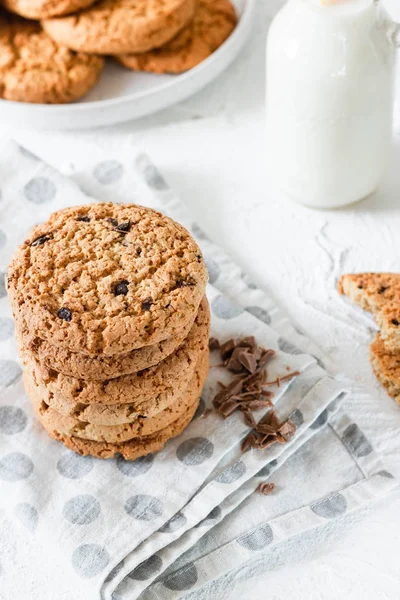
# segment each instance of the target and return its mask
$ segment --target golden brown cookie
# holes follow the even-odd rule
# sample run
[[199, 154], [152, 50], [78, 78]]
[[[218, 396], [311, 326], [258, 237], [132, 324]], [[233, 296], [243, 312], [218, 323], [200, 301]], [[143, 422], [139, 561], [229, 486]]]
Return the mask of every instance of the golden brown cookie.
[[26, 21], [12, 15], [7, 16], [1, 13], [0, 21], [0, 97], [7, 100], [22, 102], [50, 104], [58, 104], [72, 102], [82, 97], [96, 84], [104, 65], [104, 58], [74, 52], [56, 43], [43, 31], [38, 23], [31, 21]]
[[370, 348], [370, 358], [372, 366], [377, 377], [387, 390], [390, 396], [394, 397], [399, 405], [400, 403], [400, 353], [392, 353], [387, 350], [383, 341], [378, 333]]
[[115, 57], [121, 64], [133, 70], [157, 73], [181, 73], [194, 67], [210, 56], [231, 34], [237, 23], [237, 18], [235, 10], [230, 0], [199, 0], [194, 18], [178, 35], [160, 48], [137, 54], [126, 54]]
[[90, 455], [102, 459], [107, 459], [121, 456], [126, 460], [132, 461], [151, 453], [160, 451], [164, 446], [168, 440], [179, 436], [186, 428], [190, 423], [198, 407], [199, 397], [185, 414], [178, 419], [173, 423], [155, 434], [141, 438], [137, 438], [133, 440], [119, 444], [114, 444], [102, 442], [95, 442], [74, 437], [67, 436], [58, 432], [38, 416], [39, 420], [49, 436], [62, 443], [71, 450], [84, 456]]
[[[172, 337], [153, 345], [134, 350], [129, 353], [109, 357], [102, 355], [93, 357], [79, 353], [73, 353], [66, 349], [54, 346], [50, 343], [37, 337], [30, 336], [26, 326], [20, 327], [20, 318], [17, 317], [17, 327], [20, 331], [17, 336], [21, 352], [31, 354], [36, 361], [45, 369], [50, 369], [80, 379], [85, 379], [93, 381], [102, 381], [119, 377], [147, 369], [158, 364], [175, 351], [185, 340], [193, 326], [191, 322], [177, 333], [176, 337]], [[198, 318], [202, 319], [209, 315], [208, 299], [204, 298], [200, 306]]]
[[150, 419], [157, 416], [161, 413], [170, 409], [185, 393], [196, 372], [208, 369], [209, 354], [206, 348], [199, 357], [196, 364], [191, 368], [185, 386], [180, 383], [173, 389], [169, 388], [153, 396], [139, 398], [134, 402], [128, 402], [121, 404], [102, 404], [98, 403], [84, 404], [63, 398], [56, 392], [50, 392], [47, 386], [38, 383], [31, 371], [25, 369], [25, 371], [37, 389], [37, 393], [46, 404], [61, 415], [96, 425], [123, 425], [127, 423], [134, 423], [139, 419]]
[[206, 313], [202, 321], [198, 320], [183, 345], [173, 354], [168, 357], [161, 363], [146, 370], [119, 378], [100, 382], [93, 382], [59, 374], [55, 371], [40, 369], [29, 356], [23, 355], [26, 370], [40, 391], [41, 398], [52, 408], [63, 414], [92, 423], [108, 425], [133, 421], [138, 412], [147, 418], [164, 410], [183, 394], [201, 361], [208, 360], [209, 318]]
[[77, 12], [92, 5], [97, 0], [1, 0], [2, 5], [8, 10], [21, 16], [28, 19], [44, 19], [52, 17], [65, 15]]
[[105, 54], [117, 54], [137, 52], [144, 52], [163, 45], [173, 37], [192, 19], [195, 9], [195, 0], [101, 0], [92, 7], [76, 15], [43, 20], [42, 24], [47, 33], [56, 41], [74, 50], [92, 53]]
[[356, 274], [344, 275], [341, 279], [338, 286], [340, 293], [346, 295], [362, 308], [372, 313], [381, 331], [381, 336], [387, 349], [392, 352], [400, 351], [400, 274], [392, 273], [365, 273], [361, 274]]
[[170, 425], [185, 414], [200, 396], [208, 371], [208, 356], [204, 356], [200, 361], [197, 370], [190, 379], [187, 389], [171, 404], [164, 410], [153, 416], [149, 417], [138, 415], [135, 421], [117, 425], [100, 425], [86, 422], [77, 418], [65, 416], [48, 406], [41, 396], [41, 388], [35, 385], [34, 381], [27, 371], [24, 372], [24, 380], [25, 388], [36, 410], [41, 416], [41, 421], [47, 423], [47, 427], [69, 437], [78, 437], [85, 440], [119, 444], [136, 438], [154, 434]]
[[47, 223], [34, 227], [26, 240], [17, 250], [9, 267], [7, 280], [8, 292], [15, 316], [22, 314], [31, 334], [70, 351], [91, 355], [112, 355], [129, 352], [140, 347], [153, 345], [176, 335], [189, 323], [193, 322], [204, 294], [208, 276], [200, 250], [191, 236], [181, 225], [153, 210], [135, 205], [101, 203], [65, 209], [53, 214]]

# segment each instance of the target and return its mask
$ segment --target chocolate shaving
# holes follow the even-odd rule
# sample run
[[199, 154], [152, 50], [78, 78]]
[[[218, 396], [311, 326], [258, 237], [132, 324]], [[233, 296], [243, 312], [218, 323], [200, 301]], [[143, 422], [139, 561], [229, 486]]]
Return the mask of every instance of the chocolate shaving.
[[210, 351], [219, 350], [220, 348], [220, 344], [218, 339], [213, 337], [211, 337], [209, 341], [209, 347]]
[[[292, 438], [296, 431], [295, 423], [289, 419], [280, 423], [274, 411], [271, 399], [274, 395], [272, 391], [265, 389], [266, 386], [278, 385], [299, 375], [298, 370], [276, 378], [274, 381], [268, 381], [267, 372], [267, 365], [275, 355], [275, 351], [257, 345], [254, 336], [249, 336], [242, 339], [231, 339], [221, 344], [213, 337], [210, 341], [210, 349], [219, 349], [223, 364], [235, 377], [227, 387], [219, 382], [220, 389], [216, 394], [213, 400], [213, 404], [217, 412], [226, 419], [233, 413], [238, 410], [243, 413], [244, 423], [252, 429], [244, 439], [241, 446], [243, 453], [250, 448], [265, 449], [276, 443], [285, 443]], [[263, 408], [269, 408], [267, 412], [257, 423], [252, 412]]]
[[270, 482], [272, 483], [263, 482], [262, 484], [261, 482], [257, 489], [258, 492], [264, 495], [268, 495], [272, 492], [274, 491], [275, 487], [276, 487], [274, 483]]
[[294, 371], [284, 376], [280, 377], [273, 381], [266, 381], [264, 385], [276, 385], [280, 387], [281, 382], [291, 379], [300, 375], [300, 371]]

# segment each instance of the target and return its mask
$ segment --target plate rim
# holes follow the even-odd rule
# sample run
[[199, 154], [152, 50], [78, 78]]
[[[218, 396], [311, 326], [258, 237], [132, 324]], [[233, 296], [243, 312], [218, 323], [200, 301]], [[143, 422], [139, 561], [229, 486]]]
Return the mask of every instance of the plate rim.
[[252, 19], [254, 10], [257, 0], [244, 0], [244, 7], [237, 26], [234, 31], [224, 43], [211, 55], [195, 67], [173, 79], [149, 90], [139, 91], [119, 97], [102, 100], [95, 100], [86, 102], [62, 104], [41, 104], [27, 103], [8, 100], [0, 99], [0, 110], [7, 106], [7, 110], [12, 110], [21, 112], [42, 113], [47, 113], [50, 117], [57, 113], [61, 115], [66, 115], [72, 112], [76, 114], [80, 114], [103, 108], [106, 109], [114, 108], [136, 100], [141, 102], [147, 97], [156, 96], [161, 93], [164, 93], [180, 84], [185, 85], [191, 79], [197, 78], [204, 70], [208, 69], [210, 64], [223, 54], [229, 53], [230, 47], [234, 48], [237, 41], [241, 36], [242, 32], [246, 30]]

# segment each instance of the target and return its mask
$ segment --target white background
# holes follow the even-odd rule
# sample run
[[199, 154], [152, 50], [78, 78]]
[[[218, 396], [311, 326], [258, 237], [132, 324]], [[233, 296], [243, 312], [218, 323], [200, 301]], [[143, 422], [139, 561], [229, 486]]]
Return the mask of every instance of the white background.
[[[294, 323], [315, 340], [336, 362], [341, 370], [368, 391], [361, 403], [348, 406], [348, 411], [365, 431], [385, 460], [387, 468], [400, 477], [400, 409], [380, 388], [372, 374], [368, 359], [368, 344], [372, 336], [371, 322], [339, 297], [335, 289], [335, 280], [342, 272], [400, 270], [400, 101], [396, 106], [393, 162], [380, 192], [356, 206], [342, 211], [316, 212], [293, 204], [279, 195], [269, 184], [263, 137], [264, 67], [264, 46], [269, 23], [282, 4], [282, 0], [259, 0], [254, 32], [240, 59], [216, 82], [185, 103], [142, 121], [85, 133], [44, 133], [11, 131], [5, 126], [0, 127], [3, 140], [12, 135], [50, 163], [67, 172], [82, 170], [98, 156], [102, 159], [120, 146], [123, 137], [134, 158], [138, 148], [149, 154], [181, 197], [187, 202], [200, 224], [210, 237], [225, 247], [260, 286], [268, 287], [290, 315]], [[399, 600], [400, 594], [400, 493], [390, 497], [356, 520], [332, 531], [326, 531], [318, 548], [308, 549], [306, 541], [290, 552], [290, 560], [261, 558], [257, 565], [244, 569], [231, 588], [229, 598], [318, 600], [349, 599]], [[0, 577], [0, 598], [7, 600], [47, 600], [46, 585], [48, 578], [59, 578], [60, 596], [50, 600], [77, 600], [60, 570], [48, 555], [43, 557], [43, 569], [33, 574], [29, 567], [29, 555], [34, 549], [21, 546], [11, 529], [0, 534], [9, 538], [10, 556], [0, 558], [5, 570]], [[387, 0], [387, 4], [400, 21], [399, 0]], [[7, 576], [9, 566], [17, 560], [18, 567], [13, 577]]]

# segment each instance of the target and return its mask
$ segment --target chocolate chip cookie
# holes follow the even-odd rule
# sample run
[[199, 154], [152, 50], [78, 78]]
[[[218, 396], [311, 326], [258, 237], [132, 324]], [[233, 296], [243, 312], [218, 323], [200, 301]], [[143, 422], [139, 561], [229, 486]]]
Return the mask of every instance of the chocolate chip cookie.
[[101, 0], [93, 6], [77, 15], [42, 20], [42, 24], [45, 30], [55, 41], [74, 50], [98, 54], [117, 54], [137, 52], [144, 52], [163, 45], [176, 35], [193, 17], [195, 9], [195, 0]]
[[0, 18], [0, 53], [1, 57], [0, 72], [0, 97], [7, 100], [44, 104], [57, 104], [73, 102], [86, 94], [97, 82], [104, 66], [104, 58], [72, 51], [52, 40], [41, 28], [39, 24], [33, 21], [26, 21], [18, 17], [1, 13]]
[[76, 12], [89, 7], [94, 4], [95, 0], [2, 0], [2, 4], [6, 9], [23, 17], [29, 19], [43, 19], [58, 16], [62, 16]]
[[131, 69], [139, 71], [146, 71], [156, 73], [181, 73], [194, 67], [210, 56], [231, 34], [237, 23], [237, 18], [235, 10], [230, 0], [199, 0], [193, 20], [175, 37], [171, 41], [159, 48], [142, 53], [121, 55], [116, 57], [117, 61]]
[[341, 279], [338, 285], [340, 293], [344, 294], [350, 298], [363, 309], [372, 313], [381, 331], [380, 333], [387, 350], [395, 352], [400, 350], [400, 274], [392, 273], [363, 273], [361, 274], [354, 274], [344, 275]]
[[204, 313], [202, 320], [197, 319], [188, 337], [179, 349], [157, 365], [142, 371], [111, 380], [93, 382], [60, 374], [55, 371], [40, 368], [27, 354], [23, 356], [27, 372], [39, 389], [42, 400], [62, 414], [92, 423], [108, 425], [133, 421], [137, 412], [147, 417], [152, 416], [166, 409], [182, 395], [187, 388], [200, 361], [208, 359], [209, 315]]
[[[92, 381], [102, 381], [119, 377], [147, 369], [158, 364], [173, 353], [186, 339], [193, 325], [190, 321], [183, 329], [178, 332], [175, 337], [171, 337], [156, 344], [136, 349], [126, 354], [120, 354], [110, 357], [102, 355], [98, 356], [92, 356], [70, 352], [69, 350], [54, 346], [50, 343], [35, 336], [31, 337], [25, 323], [17, 336], [19, 345], [22, 352], [30, 354], [43, 368], [54, 371], [80, 379], [84, 379]], [[196, 319], [202, 322], [209, 317], [209, 307], [206, 297], [201, 303]], [[17, 317], [17, 329], [20, 329], [20, 318]]]
[[153, 210], [135, 205], [104, 203], [69, 208], [53, 214], [45, 224], [34, 227], [25, 241], [18, 249], [9, 267], [7, 281], [8, 293], [15, 315], [22, 314], [31, 334], [58, 347], [92, 356], [125, 354], [141, 347], [153, 345], [179, 334], [189, 323], [193, 323], [205, 291], [208, 276], [201, 252], [191, 236], [181, 225]]

